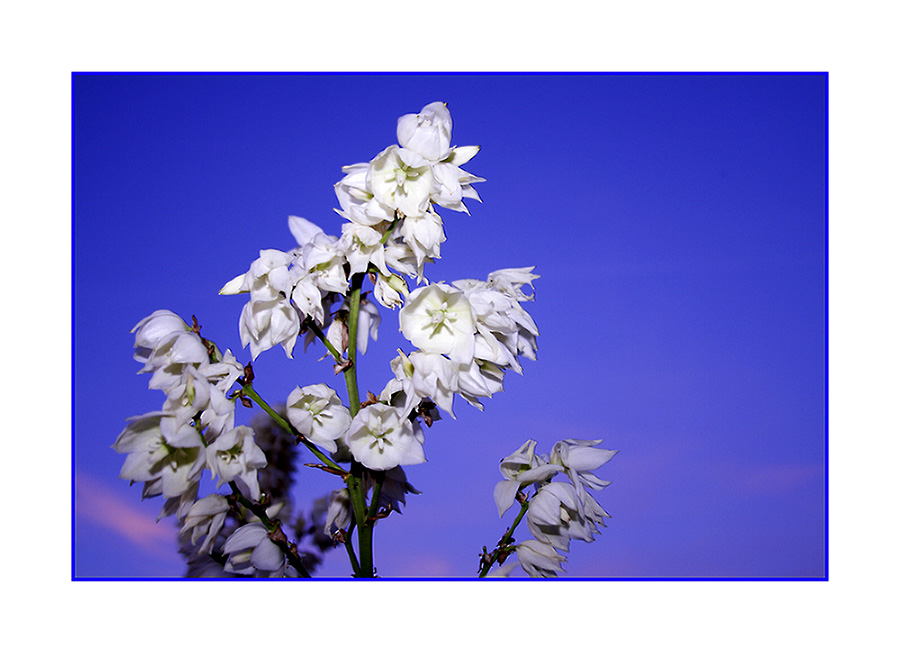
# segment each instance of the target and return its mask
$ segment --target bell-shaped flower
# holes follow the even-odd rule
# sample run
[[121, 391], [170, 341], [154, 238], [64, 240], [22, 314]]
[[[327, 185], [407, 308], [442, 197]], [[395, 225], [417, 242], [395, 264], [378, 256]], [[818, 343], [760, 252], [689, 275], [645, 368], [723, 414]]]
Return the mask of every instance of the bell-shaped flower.
[[367, 187], [367, 180], [370, 164], [362, 163], [344, 167], [345, 177], [335, 185], [335, 192], [342, 210], [335, 210], [343, 217], [357, 224], [365, 226], [374, 226], [384, 222], [391, 223], [394, 218], [394, 210], [376, 199], [373, 193]]
[[530, 267], [514, 268], [508, 268], [494, 271], [488, 275], [487, 279], [488, 285], [520, 301], [532, 301], [535, 296], [527, 294], [520, 289], [526, 284], [533, 287], [533, 281], [541, 277], [532, 273], [534, 266]]
[[418, 283], [426, 282], [424, 275], [424, 263], [433, 261], [429, 259], [419, 262], [415, 253], [400, 233], [398, 229], [394, 229], [388, 236], [384, 246], [384, 254], [385, 266], [399, 274], [416, 279]]
[[[157, 523], [165, 517], [176, 516], [176, 520], [180, 522], [186, 517], [190, 509], [196, 501], [198, 493], [201, 476], [199, 474], [191, 479], [187, 487], [180, 495], [164, 499], [163, 505], [157, 517]], [[154, 496], [161, 494], [161, 481], [160, 486]], [[148, 486], [145, 484], [145, 492]]]
[[167, 398], [163, 405], [163, 411], [173, 416], [178, 426], [186, 424], [191, 425], [193, 418], [206, 409], [209, 403], [212, 391], [212, 387], [205, 375], [194, 366], [186, 366], [178, 382], [174, 383], [165, 389]]
[[429, 204], [433, 182], [433, 175], [430, 163], [414, 151], [391, 145], [373, 159], [367, 174], [367, 185], [376, 200], [389, 208], [398, 210], [406, 216], [419, 216], [425, 212]]
[[352, 506], [347, 488], [332, 491], [330, 497], [324, 526], [324, 530], [327, 535], [333, 537], [338, 530], [347, 530], [352, 522]]
[[485, 179], [471, 174], [450, 163], [443, 162], [433, 165], [433, 171], [434, 187], [431, 198], [432, 202], [440, 206], [459, 212], [469, 213], [468, 209], [464, 204], [463, 200], [469, 198], [480, 201], [480, 197], [471, 184], [485, 181]]
[[477, 334], [475, 338], [475, 358], [522, 373], [517, 357], [522, 356], [532, 359], [536, 359], [538, 329], [532, 318], [521, 306], [519, 302], [533, 299], [533, 295], [527, 295], [519, 289], [525, 283], [529, 283], [538, 276], [530, 273], [531, 267], [496, 271], [488, 276], [488, 281], [465, 279], [453, 282], [453, 286], [463, 292], [470, 303], [476, 322]]
[[135, 334], [134, 359], [142, 363], [146, 364], [151, 353], [161, 342], [175, 335], [191, 331], [190, 327], [174, 312], [167, 310], [157, 310], [149, 316], [145, 317], [132, 328], [131, 332]]
[[344, 270], [345, 257], [337, 237], [323, 233], [318, 233], [302, 247], [302, 266], [305, 271], [314, 275], [315, 283], [323, 293], [328, 292], [344, 294], [348, 286], [347, 276]]
[[360, 307], [358, 315], [357, 332], [357, 351], [362, 354], [366, 354], [368, 340], [377, 341], [378, 329], [381, 322], [381, 318], [376, 304], [363, 297], [360, 302]]
[[409, 415], [422, 399], [429, 398], [439, 407], [455, 418], [452, 408], [454, 394], [458, 385], [457, 380], [458, 374], [457, 365], [442, 355], [419, 351], [414, 352], [407, 357], [402, 351], [398, 350], [400, 355], [391, 362], [391, 367], [405, 396], [403, 411], [404, 415]]
[[413, 345], [425, 352], [446, 355], [455, 362], [462, 364], [470, 363], [473, 359], [475, 340], [475, 323], [471, 308], [463, 293], [444, 284], [430, 284], [411, 293], [406, 304], [399, 312], [400, 331]]
[[582, 512], [588, 520], [605, 527], [606, 525], [604, 519], [611, 516], [603, 509], [593, 496], [588, 493], [583, 487], [577, 491], [582, 503]]
[[239, 324], [239, 329], [243, 346], [249, 345], [253, 361], [262, 353], [278, 344], [282, 345], [288, 357], [292, 359], [292, 350], [299, 334], [300, 320], [297, 310], [285, 299], [278, 299], [271, 301], [250, 301], [243, 308]]
[[260, 256], [251, 264], [250, 269], [245, 278], [244, 285], [250, 293], [251, 300], [264, 302], [289, 297], [291, 290], [291, 277], [289, 268], [295, 258], [292, 254], [273, 249], [260, 250]]
[[500, 465], [500, 472], [506, 480], [498, 482], [494, 490], [494, 499], [501, 517], [513, 505], [517, 493], [522, 486], [547, 481], [563, 469], [560, 465], [548, 464], [533, 452], [537, 443], [534, 439], [529, 439], [516, 451], [501, 460]]
[[452, 128], [452, 119], [445, 103], [441, 102], [432, 102], [424, 107], [419, 114], [407, 114], [399, 118], [397, 130], [398, 143], [403, 147], [413, 151], [429, 161], [436, 162], [446, 158], [450, 153], [450, 147]]
[[342, 225], [342, 233], [338, 246], [350, 267], [350, 275], [366, 272], [371, 264], [384, 274], [391, 274], [385, 263], [385, 249], [382, 243], [383, 234], [374, 228], [349, 222]]
[[318, 284], [317, 274], [305, 271], [297, 265], [291, 268], [293, 280], [293, 289], [290, 298], [301, 315], [311, 319], [320, 325], [324, 324], [326, 317], [322, 291]]
[[580, 490], [583, 485], [599, 491], [609, 485], [608, 481], [601, 480], [591, 472], [608, 462], [619, 451], [597, 448], [603, 439], [593, 440], [566, 439], [556, 443], [551, 452], [550, 461], [562, 467], [575, 487]]
[[128, 419], [127, 427], [121, 432], [113, 446], [114, 451], [128, 455], [120, 471], [120, 478], [135, 482], [145, 482], [145, 496], [155, 496], [161, 494], [168, 499], [182, 496], [199, 478], [203, 467], [203, 444], [196, 429], [187, 424], [177, 425], [174, 417], [162, 412], [154, 412]]
[[374, 285], [373, 294], [377, 302], [385, 308], [392, 309], [402, 306], [405, 299], [409, 294], [407, 283], [401, 276], [395, 274], [385, 275], [378, 273]]
[[382, 404], [374, 404], [361, 409], [353, 419], [349, 428], [346, 439], [350, 452], [356, 460], [367, 468], [373, 470], [387, 470], [402, 465], [416, 464], [426, 462], [422, 443], [424, 439], [417, 422], [411, 422], [403, 416], [399, 409]]
[[286, 405], [287, 420], [296, 428], [298, 432], [315, 444], [332, 453], [337, 452], [337, 441], [347, 432], [351, 419], [349, 411], [342, 403], [335, 391], [323, 383], [296, 388], [289, 395]]
[[253, 575], [257, 572], [261, 572], [264, 576], [278, 577], [285, 575], [286, 560], [284, 554], [274, 542], [269, 538], [267, 529], [260, 522], [253, 522], [238, 528], [229, 536], [224, 545], [222, 552], [228, 556], [224, 571], [244, 575]]
[[235, 383], [244, 373], [243, 365], [239, 363], [230, 350], [226, 350], [217, 361], [201, 368], [204, 376], [210, 383], [208, 404], [200, 416], [200, 426], [206, 430], [205, 436], [208, 442], [212, 441], [222, 433], [232, 429], [234, 425], [235, 399], [229, 397], [232, 388]]
[[148, 386], [152, 389], [164, 390], [180, 382], [186, 367], [204, 365], [209, 362], [209, 355], [205, 346], [198, 335], [190, 330], [186, 332], [177, 332], [169, 337], [162, 339], [151, 352], [144, 366], [138, 373], [152, 373]]
[[418, 216], [406, 216], [399, 225], [399, 232], [412, 251], [416, 259], [417, 268], [421, 268], [425, 261], [440, 258], [440, 244], [446, 240], [441, 217], [431, 209]]
[[482, 411], [483, 406], [477, 399], [481, 397], [490, 397], [503, 390], [504, 369], [490, 362], [480, 360], [476, 357], [471, 364], [458, 366], [458, 382], [457, 393], [471, 405]]
[[190, 534], [190, 543], [194, 545], [203, 537], [203, 541], [198, 550], [198, 554], [207, 554], [211, 553], [216, 540], [224, 524], [229, 507], [228, 500], [224, 496], [217, 494], [211, 494], [193, 504], [187, 514], [180, 533], [184, 535]]
[[549, 544], [535, 540], [526, 540], [516, 545], [515, 549], [520, 563], [524, 571], [531, 577], [556, 577], [560, 573], [564, 572], [560, 563], [565, 562], [566, 558], [559, 553]]
[[547, 543], [557, 549], [568, 551], [570, 539], [578, 539], [586, 541], [593, 541], [593, 533], [598, 531], [596, 525], [585, 513], [581, 502], [574, 487], [566, 483], [550, 482], [542, 487], [530, 501], [526, 517], [528, 527], [535, 539]]
[[219, 476], [218, 486], [235, 481], [242, 492], [247, 494], [255, 501], [260, 500], [260, 490], [257, 477], [257, 470], [267, 464], [265, 455], [255, 442], [253, 429], [246, 426], [238, 426], [220, 436], [206, 448], [207, 467], [211, 470], [213, 478]]

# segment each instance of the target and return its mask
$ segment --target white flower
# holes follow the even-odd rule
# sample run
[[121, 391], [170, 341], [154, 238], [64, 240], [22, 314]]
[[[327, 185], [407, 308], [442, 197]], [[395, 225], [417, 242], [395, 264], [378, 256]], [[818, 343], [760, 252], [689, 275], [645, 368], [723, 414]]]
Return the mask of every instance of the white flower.
[[344, 218], [363, 226], [374, 226], [382, 222], [392, 222], [394, 218], [394, 210], [378, 201], [368, 189], [366, 181], [369, 172], [370, 164], [362, 163], [344, 167], [345, 177], [335, 185], [335, 191], [342, 210], [335, 210]]
[[399, 144], [403, 147], [408, 149], [431, 161], [439, 161], [449, 156], [452, 127], [452, 119], [445, 103], [441, 102], [432, 102], [423, 108], [419, 114], [407, 114], [398, 119], [397, 135]]
[[317, 234], [302, 247], [302, 263], [304, 271], [314, 275], [315, 283], [322, 292], [335, 292], [344, 295], [348, 286], [348, 281], [344, 268], [345, 258], [337, 237], [323, 233]]
[[300, 320], [297, 310], [285, 299], [278, 299], [271, 301], [250, 301], [244, 306], [240, 319], [239, 328], [243, 347], [249, 345], [253, 361], [262, 353], [278, 344], [282, 345], [288, 357], [292, 359], [292, 350], [299, 334]]
[[261, 523], [253, 522], [240, 527], [229, 536], [224, 545], [223, 552], [229, 556], [225, 566], [227, 572], [245, 575], [251, 575], [257, 571], [264, 572], [270, 576], [284, 576], [286, 561], [285, 556], [275, 543], [268, 536], [268, 531]]
[[393, 274], [388, 275], [378, 274], [374, 285], [374, 289], [373, 293], [377, 302], [386, 308], [391, 309], [398, 307], [402, 307], [404, 298], [410, 295], [406, 281], [400, 276]]
[[[184, 491], [178, 496], [165, 498], [163, 505], [157, 517], [157, 522], [166, 517], [175, 515], [178, 521], [184, 519], [195, 502], [199, 491], [200, 473], [192, 478]], [[161, 494], [161, 480], [160, 486], [155, 495]], [[148, 485], [145, 485], [145, 491]]]
[[120, 434], [112, 447], [116, 452], [128, 454], [120, 472], [120, 478], [135, 482], [140, 481], [145, 483], [144, 497], [162, 494], [166, 498], [181, 497], [199, 478], [203, 467], [202, 442], [196, 429], [187, 424], [176, 427], [176, 418], [161, 411], [130, 418], [126, 427]]
[[385, 262], [385, 249], [381, 242], [383, 234], [374, 228], [349, 222], [342, 225], [342, 235], [337, 246], [343, 253], [350, 266], [350, 275], [365, 272], [371, 264], [384, 274], [390, 274]]
[[180, 531], [181, 535], [189, 533], [191, 544], [196, 544], [199, 539], [203, 537], [203, 542], [198, 550], [198, 554], [209, 554], [212, 550], [216, 539], [224, 524], [229, 506], [226, 497], [218, 494], [212, 494], [194, 503], [187, 514], [185, 521]]
[[292, 254], [273, 249], [260, 250], [260, 256], [252, 263], [244, 281], [243, 289], [248, 290], [252, 301], [266, 302], [289, 297], [291, 292], [291, 278], [289, 267], [295, 258]]
[[381, 322], [381, 318], [377, 306], [372, 302], [367, 299], [361, 299], [358, 315], [357, 328], [357, 349], [359, 353], [365, 354], [367, 350], [367, 344], [370, 336], [373, 341], [377, 341], [378, 332], [378, 328]]
[[414, 352], [407, 357], [402, 351], [398, 350], [400, 355], [391, 362], [391, 367], [406, 397], [403, 412], [407, 416], [425, 398], [431, 398], [435, 404], [455, 418], [452, 408], [454, 393], [457, 387], [457, 366], [442, 355], [418, 351]]
[[526, 540], [516, 545], [515, 549], [520, 563], [524, 571], [531, 577], [555, 577], [564, 571], [559, 563], [566, 561], [565, 557], [558, 553], [553, 547], [546, 543], [534, 540]]
[[538, 456], [533, 453], [536, 445], [536, 440], [529, 439], [516, 451], [501, 460], [500, 465], [500, 471], [506, 480], [498, 482], [494, 490], [494, 499], [501, 517], [513, 504], [519, 488], [524, 485], [546, 481], [562, 470], [562, 467], [556, 464], [547, 464]]
[[165, 388], [167, 398], [163, 405], [163, 411], [175, 417], [177, 425], [190, 424], [195, 416], [206, 409], [210, 400], [212, 389], [207, 377], [194, 366], [186, 366], [183, 371], [178, 381]]
[[428, 206], [433, 184], [433, 175], [430, 163], [416, 152], [393, 145], [387, 148], [373, 159], [367, 174], [367, 185], [376, 200], [391, 209], [397, 209], [407, 216], [418, 216], [424, 213]]
[[433, 169], [434, 187], [431, 198], [432, 202], [446, 208], [456, 211], [469, 213], [468, 208], [464, 205], [463, 200], [469, 198], [480, 201], [480, 197], [471, 184], [484, 181], [486, 179], [472, 175], [453, 164], [446, 162], [434, 164]]
[[255, 443], [253, 430], [246, 426], [239, 426], [218, 437], [206, 450], [207, 467], [211, 470], [214, 479], [219, 474], [218, 488], [224, 483], [237, 482], [242, 491], [255, 501], [260, 500], [260, 492], [256, 470], [267, 465], [264, 453]]
[[417, 423], [411, 422], [403, 416], [399, 409], [382, 404], [375, 404], [363, 408], [352, 420], [347, 436], [347, 442], [350, 452], [356, 460], [366, 467], [373, 470], [387, 470], [402, 465], [416, 464], [425, 462], [424, 450], [422, 446], [423, 437]]
[[500, 269], [490, 273], [487, 278], [488, 285], [520, 301], [533, 301], [534, 295], [528, 295], [521, 290], [521, 287], [526, 284], [533, 287], [533, 281], [541, 277], [532, 273], [534, 266], [529, 267]]
[[595, 524], [585, 513], [581, 502], [574, 487], [566, 483], [550, 482], [542, 487], [530, 501], [526, 517], [528, 527], [535, 539], [551, 545], [557, 549], [568, 551], [570, 540], [574, 538], [586, 541], [593, 541], [593, 533], [598, 531]]
[[475, 342], [475, 323], [470, 305], [463, 293], [443, 284], [430, 284], [411, 293], [405, 306], [399, 311], [400, 331], [413, 345], [426, 352], [447, 355], [451, 360], [463, 364], [470, 363], [473, 358]]
[[150, 355], [160, 342], [178, 334], [191, 331], [190, 327], [174, 312], [167, 310], [158, 310], [137, 323], [130, 332], [135, 333], [134, 359], [142, 363], [146, 363]]
[[335, 391], [323, 383], [297, 388], [291, 392], [287, 400], [286, 409], [287, 418], [297, 430], [315, 444], [332, 453], [337, 451], [337, 442], [346, 432], [351, 420], [349, 411], [341, 402]]
[[398, 273], [417, 280], [417, 284], [428, 283], [424, 275], [424, 263], [433, 261], [428, 259], [419, 263], [412, 249], [399, 233], [395, 230], [389, 237], [384, 247], [385, 265]]
[[200, 420], [201, 427], [206, 429], [206, 438], [209, 443], [222, 433], [234, 428], [235, 399], [227, 397], [233, 385], [243, 373], [243, 367], [236, 359], [230, 350], [226, 350], [219, 358], [218, 363], [212, 363], [202, 368], [203, 374], [210, 383], [210, 393], [208, 405], [205, 410], [201, 413]]
[[566, 439], [556, 443], [551, 452], [550, 461], [562, 467], [575, 487], [580, 491], [583, 485], [596, 490], [602, 489], [609, 485], [608, 481], [601, 480], [590, 472], [607, 463], [619, 451], [595, 448], [604, 440], [588, 440]]
[[209, 355], [199, 336], [190, 330], [185, 332], [176, 332], [160, 341], [149, 355], [144, 366], [138, 373], [144, 373], [153, 372], [148, 385], [152, 389], [165, 390], [180, 381], [186, 367], [206, 364], [209, 360]]
[[324, 527], [324, 531], [327, 535], [332, 536], [339, 530], [345, 530], [349, 528], [352, 520], [352, 511], [349, 493], [346, 487], [342, 489], [332, 491], [329, 502]]
[[536, 356], [538, 329], [532, 318], [521, 306], [519, 302], [534, 299], [520, 290], [521, 286], [538, 277], [530, 272], [533, 268], [515, 268], [495, 271], [488, 276], [488, 281], [465, 279], [453, 282], [453, 286], [464, 293], [472, 308], [477, 330], [474, 355], [476, 359], [490, 362], [501, 367], [507, 367], [521, 374], [522, 369], [517, 359], [519, 355], [535, 360]]
[[513, 560], [509, 560], [502, 565], [494, 568], [487, 574], [487, 578], [507, 578], [511, 576], [513, 571], [520, 566], [520, 562]]
[[325, 321], [325, 308], [323, 304], [323, 294], [317, 282], [317, 275], [308, 272], [297, 266], [291, 268], [294, 283], [291, 298], [297, 310], [303, 315], [313, 320], [321, 326]]
[[503, 369], [496, 365], [476, 358], [472, 363], [458, 366], [458, 387], [457, 392], [471, 405], [481, 410], [484, 406], [476, 399], [480, 397], [490, 397], [494, 394], [503, 390], [502, 384], [505, 373]]
[[440, 257], [440, 244], [446, 240], [442, 221], [439, 215], [431, 209], [418, 216], [407, 216], [400, 223], [398, 231], [416, 258], [417, 267], [421, 268], [423, 263]]

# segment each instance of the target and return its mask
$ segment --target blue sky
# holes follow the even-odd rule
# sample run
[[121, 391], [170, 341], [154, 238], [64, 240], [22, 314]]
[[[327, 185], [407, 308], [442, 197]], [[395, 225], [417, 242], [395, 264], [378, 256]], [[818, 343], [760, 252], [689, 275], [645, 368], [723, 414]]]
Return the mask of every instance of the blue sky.
[[[169, 522], [154, 523], [159, 502], [139, 502], [139, 490], [116, 478], [123, 459], [109, 448], [128, 417], [160, 408], [163, 395], [148, 389], [131, 356], [131, 326], [157, 308], [198, 317], [206, 335], [247, 361], [236, 330], [243, 298], [217, 296], [221, 284], [245, 270], [261, 249], [293, 247], [286, 216], [302, 215], [334, 234], [341, 228], [333, 190], [344, 165], [367, 161], [395, 140], [396, 118], [436, 100], [447, 101], [454, 119], [454, 144], [483, 146], [466, 168], [488, 181], [478, 186], [484, 204], [470, 203], [471, 216], [442, 210], [448, 240], [429, 278], [450, 281], [513, 266], [536, 265], [536, 301], [528, 307], [541, 330], [537, 362], [526, 361], [524, 376], [508, 375], [505, 392], [486, 402], [484, 414], [459, 404], [456, 421], [446, 417], [427, 433], [428, 463], [406, 470], [421, 494], [376, 530], [376, 561], [383, 576], [470, 576], [482, 546], [495, 543], [511, 519], [498, 520], [491, 496], [499, 459], [533, 437], [544, 452], [561, 438], [601, 438], [620, 453], [600, 473], [613, 483], [597, 497], [612, 517], [598, 542], [574, 544], [566, 567], [572, 577], [822, 577], [825, 571], [826, 77], [819, 75], [76, 75], [73, 84], [75, 577], [177, 576], [183, 573]], [[274, 349], [254, 362], [260, 392], [271, 402], [282, 401], [297, 384], [339, 381], [314, 352], [290, 361]], [[362, 388], [378, 392], [390, 376], [386, 365], [403, 342], [395, 332], [396, 316], [383, 309], [380, 337], [361, 363]], [[312, 497], [337, 486], [311, 469], [300, 474]], [[350, 570], [338, 549], [322, 571], [343, 578]]]

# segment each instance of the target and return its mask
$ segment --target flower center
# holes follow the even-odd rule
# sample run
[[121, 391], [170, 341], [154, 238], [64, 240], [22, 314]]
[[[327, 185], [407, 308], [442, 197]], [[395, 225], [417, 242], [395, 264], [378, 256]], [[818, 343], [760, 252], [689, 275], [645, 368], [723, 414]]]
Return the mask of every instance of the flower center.
[[233, 463], [238, 459], [242, 452], [242, 444], [240, 442], [230, 449], [218, 453], [220, 460], [227, 464]]
[[378, 417], [369, 424], [369, 431], [373, 438], [370, 448], [378, 447], [379, 453], [383, 453], [386, 445], [393, 445], [387, 436], [394, 431], [394, 427], [386, 427], [383, 422], [382, 418]]
[[426, 309], [426, 314], [430, 320], [430, 324], [433, 328], [432, 335], [437, 334], [440, 330], [442, 326], [452, 330], [451, 326], [457, 319], [456, 315], [448, 311], [448, 305], [445, 300], [438, 308]]

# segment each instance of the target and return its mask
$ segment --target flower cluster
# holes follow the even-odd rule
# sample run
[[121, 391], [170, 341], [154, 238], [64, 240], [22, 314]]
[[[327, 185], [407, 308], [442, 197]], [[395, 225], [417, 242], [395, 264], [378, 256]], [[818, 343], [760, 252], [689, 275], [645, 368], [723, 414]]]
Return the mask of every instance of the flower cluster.
[[235, 426], [235, 399], [228, 393], [244, 371], [229, 349], [223, 353], [212, 343], [200, 337], [198, 327], [190, 327], [176, 314], [167, 310], [158, 310], [135, 325], [135, 359], [145, 364], [139, 373], [151, 373], [149, 387], [165, 392], [166, 397], [161, 410], [131, 418], [112, 447], [115, 451], [127, 455], [119, 476], [132, 482], [144, 482], [143, 498], [163, 495], [165, 502], [159, 518], [175, 515], [181, 525], [181, 532], [194, 546], [201, 540], [198, 552], [210, 554], [224, 524], [230, 504], [223, 495], [214, 494], [198, 499], [198, 493], [204, 469], [208, 471], [219, 487], [226, 483], [234, 483], [245, 496], [255, 501], [262, 499], [256, 471], [267, 465], [265, 454], [255, 441], [253, 429], [246, 426]]
[[[562, 552], [568, 552], [570, 540], [577, 539], [590, 542], [609, 515], [586, 489], [600, 490], [609, 485], [608, 481], [599, 480], [592, 472], [610, 460], [618, 451], [597, 448], [602, 440], [566, 439], [555, 443], [549, 455], [535, 455], [535, 440], [529, 440], [513, 453], [501, 460], [500, 469], [504, 479], [495, 485], [494, 498], [501, 517], [519, 499], [526, 514], [526, 523], [534, 539], [521, 542], [513, 547], [518, 556], [518, 562], [531, 577], [554, 577], [563, 570], [559, 564], [566, 560]], [[532, 485], [536, 490], [530, 499], [526, 499], [522, 489]], [[569, 482], [552, 480], [561, 472]]]
[[[452, 146], [452, 120], [445, 103], [435, 102], [398, 120], [396, 141], [368, 162], [346, 166], [335, 190], [343, 223], [340, 235], [331, 235], [309, 220], [291, 215], [287, 223], [297, 245], [288, 251], [262, 249], [247, 271], [225, 284], [219, 294], [248, 294], [238, 323], [240, 338], [254, 360], [263, 352], [280, 345], [290, 359], [301, 334], [307, 346], [318, 338], [335, 360], [335, 373], [344, 372], [348, 403], [325, 383], [297, 385], [287, 396], [282, 413], [277, 413], [253, 390], [251, 370], [201, 336], [195, 320], [192, 328], [171, 311], [157, 311], [135, 326], [135, 357], [151, 375], [150, 385], [167, 396], [161, 410], [131, 419], [113, 447], [127, 456], [121, 477], [144, 482], [144, 496], [165, 496], [163, 515], [177, 514], [183, 546], [189, 550], [198, 573], [273, 576], [308, 575], [293, 543], [289, 542], [275, 516], [283, 505], [264, 497], [256, 472], [268, 463], [251, 427], [235, 425], [235, 397], [249, 407], [256, 400], [292, 442], [305, 445], [323, 464], [312, 464], [342, 479], [345, 485], [317, 504], [316, 535], [346, 544], [355, 573], [372, 577], [372, 528], [418, 490], [409, 485], [403, 466], [425, 463], [425, 431], [444, 411], [454, 417], [455, 396], [482, 410], [481, 400], [501, 391], [507, 370], [522, 374], [521, 358], [536, 360], [538, 327], [523, 305], [533, 300], [534, 267], [499, 269], [482, 279], [432, 283], [425, 277], [425, 264], [438, 259], [446, 234], [437, 207], [468, 213], [464, 199], [481, 200], [472, 185], [483, 180], [462, 169], [480, 148]], [[504, 478], [493, 493], [501, 516], [518, 498], [527, 509], [527, 524], [535, 539], [498, 550], [482, 571], [516, 550], [520, 565], [532, 576], [557, 575], [572, 538], [590, 541], [607, 515], [588, 492], [607, 485], [590, 473], [616, 453], [595, 448], [600, 441], [562, 440], [546, 458], [534, 454], [535, 442], [531, 440], [500, 464]], [[390, 362], [392, 375], [380, 393], [360, 402], [356, 378], [357, 358], [377, 336], [382, 319], [377, 306], [398, 311], [399, 330], [411, 345]], [[197, 496], [203, 470], [232, 489], [232, 495]], [[535, 495], [527, 502], [521, 489], [534, 484]], [[347, 538], [356, 532], [359, 558]], [[225, 525], [232, 514], [242, 514], [242, 521]], [[565, 473], [569, 483], [552, 480]], [[367, 278], [372, 291], [361, 292]]]
[[[478, 152], [478, 146], [450, 147], [452, 120], [444, 103], [434, 102], [418, 113], [400, 117], [397, 133], [399, 145], [391, 145], [369, 162], [344, 167], [345, 177], [334, 186], [340, 208], [335, 211], [346, 219], [340, 237], [329, 235], [310, 221], [291, 215], [288, 225], [298, 245], [288, 253], [273, 249], [262, 250], [248, 271], [223, 286], [221, 294], [250, 293], [240, 319], [242, 345], [250, 347], [252, 357], [280, 344], [290, 358], [305, 319], [328, 331], [329, 341], [338, 351], [345, 351], [347, 301], [333, 308], [347, 293], [352, 275], [370, 272], [374, 279], [374, 299], [389, 310], [400, 306], [409, 289], [403, 276], [424, 281], [424, 264], [440, 257], [440, 244], [446, 239], [442, 220], [434, 206], [467, 212], [463, 198], [480, 199], [471, 184], [484, 180], [460, 169]], [[375, 340], [380, 319], [376, 307], [369, 301], [364, 303], [365, 323], [358, 331], [358, 349], [364, 354], [369, 336]]]
[[151, 373], [149, 387], [163, 391], [166, 396], [162, 410], [132, 418], [113, 446], [117, 452], [128, 454], [120, 476], [133, 482], [144, 482], [144, 497], [163, 495], [167, 501], [164, 515], [176, 506], [179, 517], [187, 514], [193, 503], [202, 470], [207, 469], [222, 482], [236, 481], [255, 499], [259, 498], [255, 469], [265, 465], [265, 457], [254, 443], [252, 431], [247, 427], [234, 427], [234, 399], [228, 397], [229, 390], [244, 371], [229, 349], [223, 354], [174, 313], [167, 310], [158, 310], [138, 323], [132, 330], [135, 334], [135, 359], [145, 364], [139, 373]]

